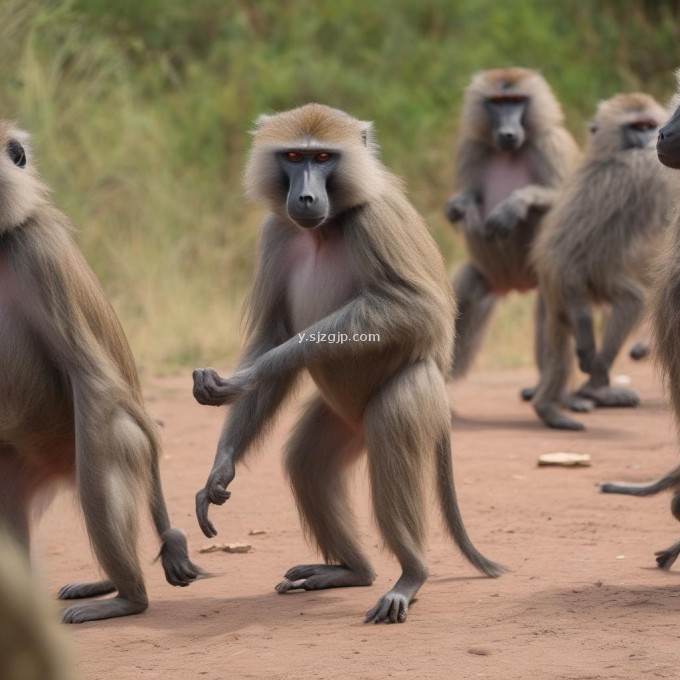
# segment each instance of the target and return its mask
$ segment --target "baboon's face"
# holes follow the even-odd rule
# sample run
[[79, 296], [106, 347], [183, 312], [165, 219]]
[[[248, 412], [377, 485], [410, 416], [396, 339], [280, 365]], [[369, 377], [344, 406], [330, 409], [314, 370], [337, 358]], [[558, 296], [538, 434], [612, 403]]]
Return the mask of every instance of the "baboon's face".
[[658, 132], [656, 147], [659, 160], [665, 165], [674, 169], [680, 169], [680, 107], [674, 113], [671, 118]]
[[529, 103], [529, 98], [521, 94], [501, 94], [488, 97], [485, 101], [485, 108], [489, 117], [494, 142], [500, 150], [510, 152], [517, 151], [524, 143], [526, 136], [524, 125], [524, 119]]

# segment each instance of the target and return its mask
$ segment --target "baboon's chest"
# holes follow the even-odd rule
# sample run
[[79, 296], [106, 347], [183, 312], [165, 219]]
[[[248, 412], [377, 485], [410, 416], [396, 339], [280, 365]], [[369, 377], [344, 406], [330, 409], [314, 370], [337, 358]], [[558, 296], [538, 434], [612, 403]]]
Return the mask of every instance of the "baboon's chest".
[[324, 232], [319, 230], [299, 233], [291, 246], [290, 253], [291, 264], [286, 294], [293, 330], [298, 333], [341, 307], [354, 296], [357, 288], [357, 278], [356, 266], [346, 244], [342, 233], [330, 229]]
[[527, 156], [520, 151], [516, 153], [495, 153], [488, 159], [483, 176], [483, 185], [482, 190], [484, 219], [500, 203], [507, 198], [516, 190], [534, 182]]

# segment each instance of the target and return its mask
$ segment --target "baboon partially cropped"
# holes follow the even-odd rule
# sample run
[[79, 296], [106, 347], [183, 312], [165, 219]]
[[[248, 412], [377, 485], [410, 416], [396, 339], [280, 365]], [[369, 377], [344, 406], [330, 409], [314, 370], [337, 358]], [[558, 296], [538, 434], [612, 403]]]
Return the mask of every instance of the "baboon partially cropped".
[[[554, 202], [557, 190], [578, 159], [579, 152], [576, 143], [563, 124], [563, 114], [559, 103], [546, 81], [537, 71], [521, 68], [504, 68], [479, 72], [474, 76], [465, 93], [455, 162], [457, 190], [446, 205], [446, 214], [451, 222], [460, 222], [469, 257], [456, 274], [453, 284], [459, 310], [456, 332], [452, 378], [462, 377], [466, 374], [479, 347], [485, 327], [499, 297], [510, 291], [528, 292], [537, 286], [536, 274], [529, 258], [530, 249], [545, 214]], [[535, 343], [536, 360], [540, 360], [542, 303], [539, 296], [536, 307], [537, 320]]]
[[115, 598], [69, 607], [62, 616], [65, 622], [76, 623], [137, 613], [146, 609], [148, 602], [137, 552], [137, 498], [144, 498], [162, 543], [161, 556], [167, 579], [173, 585], [187, 586], [200, 571], [189, 559], [185, 535], [170, 526], [159, 477], [159, 443], [153, 422], [145, 411], [133, 357], [114, 311], [76, 245], [69, 220], [50, 203], [48, 193], [37, 174], [25, 134], [6, 122], [0, 122], [0, 520], [27, 551], [29, 546], [29, 515], [35, 495], [51, 483], [60, 480], [74, 481], [94, 553], [109, 580], [65, 586], [58, 595], [63, 599], [93, 597], [117, 591]]
[[63, 631], [52, 617], [46, 601], [46, 596], [37, 589], [28, 564], [28, 557], [4, 528], [0, 525], [0, 658], [2, 662], [1, 677], [5, 680], [68, 680], [76, 677], [71, 671], [70, 658], [67, 651]]
[[[534, 247], [533, 256], [546, 309], [546, 342], [541, 363], [541, 377], [533, 402], [537, 414], [549, 428], [583, 430], [583, 425], [559, 412], [559, 402], [568, 385], [572, 364], [571, 335], [575, 340], [579, 366], [589, 377], [576, 394], [597, 406], [637, 406], [638, 395], [630, 389], [610, 386], [609, 370], [623, 343], [643, 312], [651, 260], [660, 247], [671, 199], [671, 187], [657, 160], [652, 143], [666, 116], [664, 109], [649, 95], [634, 93], [617, 95], [599, 104], [591, 128], [591, 136], [582, 164], [568, 180], [546, 220]], [[597, 351], [591, 305], [608, 305], [609, 309], [604, 325], [601, 347]]]
[[[497, 576], [502, 568], [480, 555], [468, 538], [456, 501], [451, 459], [449, 410], [444, 378], [449, 369], [455, 307], [441, 257], [422, 219], [406, 199], [400, 182], [380, 163], [370, 124], [323, 105], [313, 104], [258, 120], [245, 176], [246, 194], [270, 208], [263, 226], [258, 266], [248, 306], [248, 344], [237, 371], [226, 381], [210, 368], [194, 371], [194, 395], [201, 404], [220, 405], [234, 402], [224, 426], [207, 484], [197, 495], [197, 518], [208, 538], [217, 533], [208, 518], [209, 504], [222, 505], [229, 497], [236, 466], [264, 433], [305, 368], [318, 388], [287, 444], [286, 468], [305, 530], [316, 542], [326, 564], [298, 565], [287, 571], [277, 591], [371, 585], [376, 575], [359, 545], [347, 487], [349, 469], [367, 447], [374, 513], [385, 543], [401, 563], [402, 576], [366, 615], [366, 621], [404, 622], [409, 605], [429, 574], [423, 553], [425, 526], [425, 485], [432, 478], [436, 483], [446, 526], [465, 557], [486, 575]], [[379, 342], [361, 342], [361, 334], [378, 334]]]
[[[651, 302], [653, 333], [653, 343], [656, 359], [663, 373], [676, 426], [680, 431], [680, 213], [669, 231], [661, 254]], [[680, 520], [680, 465], [659, 479], [648, 484], [606, 483], [601, 486], [602, 492], [646, 496], [653, 495], [666, 490], [672, 490], [671, 510], [676, 519]], [[674, 169], [680, 169], [680, 93], [673, 98], [672, 107], [674, 112], [671, 118], [659, 131], [657, 145], [658, 158], [665, 165]], [[657, 565], [663, 569], [669, 569], [680, 554], [680, 541], [667, 548], [656, 553]], [[680, 70], [676, 74], [680, 84]]]

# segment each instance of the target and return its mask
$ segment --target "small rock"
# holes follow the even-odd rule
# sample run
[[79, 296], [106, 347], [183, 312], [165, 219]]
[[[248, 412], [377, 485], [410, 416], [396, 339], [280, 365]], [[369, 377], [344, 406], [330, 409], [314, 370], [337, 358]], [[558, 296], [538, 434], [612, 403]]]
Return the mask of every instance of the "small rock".
[[262, 535], [266, 534], [268, 532], [266, 530], [258, 529], [254, 529], [249, 531], [249, 535], [251, 536], [255, 536]]
[[591, 466], [591, 459], [589, 454], [584, 454], [569, 452], [553, 452], [539, 455], [538, 466], [555, 466], [576, 467]]
[[252, 551], [252, 545], [243, 543], [232, 543], [228, 544], [212, 544], [205, 546], [199, 550], [199, 553], [211, 553], [220, 551], [230, 553], [246, 553]]
[[599, 588], [603, 586], [603, 581], [599, 580], [598, 579], [595, 583], [594, 581], [594, 585]]
[[621, 555], [617, 555], [616, 558], [618, 560], [622, 560], [626, 559], [626, 556], [622, 554]]
[[471, 647], [466, 651], [470, 654], [482, 656], [486, 656], [491, 654], [491, 653], [488, 649], [479, 647]]

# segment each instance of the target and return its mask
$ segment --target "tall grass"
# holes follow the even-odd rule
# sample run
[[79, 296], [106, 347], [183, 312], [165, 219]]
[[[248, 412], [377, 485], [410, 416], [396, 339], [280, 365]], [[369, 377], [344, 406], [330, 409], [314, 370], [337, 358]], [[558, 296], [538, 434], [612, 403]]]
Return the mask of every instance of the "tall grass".
[[[239, 310], [251, 272], [261, 210], [243, 203], [240, 180], [251, 122], [257, 114], [317, 100], [375, 120], [386, 163], [406, 178], [412, 199], [425, 216], [440, 247], [452, 266], [465, 255], [459, 239], [440, 212], [451, 186], [451, 153], [462, 90], [474, 70], [515, 63], [541, 69], [564, 103], [569, 125], [580, 140], [597, 101], [623, 89], [645, 89], [665, 102], [674, 87], [671, 72], [680, 62], [680, 36], [673, 3], [609, 1], [548, 3], [538, 0], [520, 0], [510, 3], [487, 0], [433, 0], [417, 3], [407, 0], [299, 0], [295, 2], [231, 0], [0, 0], [0, 113], [32, 131], [42, 172], [54, 189], [56, 201], [80, 226], [80, 242], [119, 312], [141, 365], [149, 369], [230, 361], [239, 342]], [[515, 297], [500, 309], [482, 362], [494, 366], [520, 363], [528, 359], [530, 300]]]

